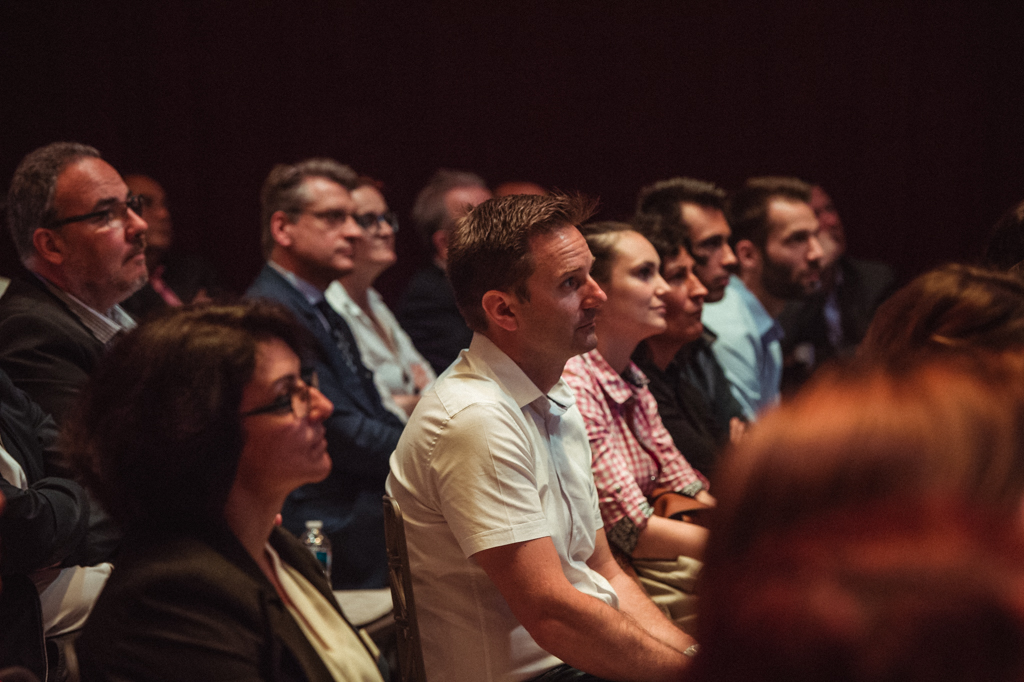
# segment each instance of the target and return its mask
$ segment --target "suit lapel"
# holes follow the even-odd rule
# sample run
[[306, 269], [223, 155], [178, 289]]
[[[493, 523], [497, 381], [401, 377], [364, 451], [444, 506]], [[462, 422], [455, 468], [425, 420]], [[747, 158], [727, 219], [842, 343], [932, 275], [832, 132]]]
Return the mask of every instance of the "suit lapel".
[[294, 287], [269, 265], [265, 265], [249, 294], [258, 296], [270, 294], [271, 298], [286, 305], [313, 336], [317, 343], [317, 352], [321, 359], [340, 380], [339, 383], [360, 399], [353, 401], [359, 409], [371, 417], [376, 415], [370, 407], [380, 400], [378, 395], [367, 395], [360, 378], [351, 371], [344, 361], [332, 335], [325, 327], [318, 310]]

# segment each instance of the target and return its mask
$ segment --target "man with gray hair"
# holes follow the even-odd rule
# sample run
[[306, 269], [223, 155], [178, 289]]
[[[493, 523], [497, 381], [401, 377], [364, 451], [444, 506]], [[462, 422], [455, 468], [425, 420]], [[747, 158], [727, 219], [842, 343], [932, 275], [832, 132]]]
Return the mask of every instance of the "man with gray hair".
[[21, 389], [61, 424], [105, 348], [120, 332], [134, 327], [134, 320], [117, 305], [145, 284], [147, 275], [144, 252], [147, 225], [139, 215], [141, 207], [117, 171], [101, 158], [95, 147], [60, 141], [38, 149], [26, 156], [15, 171], [8, 194], [7, 211], [9, 230], [27, 274], [13, 281], [0, 302], [0, 366]]
[[[363, 238], [363, 230], [355, 219], [356, 206], [349, 192], [357, 185], [357, 176], [350, 168], [330, 159], [317, 158], [273, 167], [262, 188], [262, 246], [268, 262], [245, 295], [273, 300], [289, 308], [315, 339], [315, 355], [302, 363], [317, 374], [319, 389], [335, 406], [324, 426], [333, 466], [329, 477], [320, 483], [306, 485], [291, 494], [282, 511], [284, 526], [294, 533], [301, 533], [307, 520], [320, 520], [333, 546], [332, 582], [335, 589], [366, 589], [387, 587], [387, 567], [381, 499], [388, 470], [388, 462], [404, 424], [383, 406], [371, 373], [363, 366], [353, 334], [343, 319], [327, 304], [323, 293], [332, 281], [352, 271], [352, 242]], [[291, 409], [290, 400], [278, 406], [283, 413]], [[261, 419], [266, 415], [252, 415], [249, 419]]]
[[434, 254], [433, 263], [415, 274], [410, 282], [398, 308], [397, 316], [402, 327], [409, 335], [417, 349], [431, 364], [437, 374], [443, 372], [463, 348], [467, 348], [473, 335], [457, 308], [451, 286], [445, 276], [449, 236], [457, 221], [472, 207], [490, 198], [491, 194], [483, 180], [478, 176], [470, 172], [442, 169], [437, 171], [418, 195], [413, 208], [413, 220], [425, 244], [429, 244]]

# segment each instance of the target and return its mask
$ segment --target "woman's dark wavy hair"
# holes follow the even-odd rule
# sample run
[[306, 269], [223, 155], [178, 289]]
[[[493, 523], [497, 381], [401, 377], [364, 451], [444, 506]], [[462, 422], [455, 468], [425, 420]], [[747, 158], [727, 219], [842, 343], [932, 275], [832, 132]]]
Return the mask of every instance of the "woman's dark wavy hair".
[[253, 376], [259, 343], [279, 338], [301, 357], [309, 346], [305, 333], [286, 309], [268, 302], [256, 301], [233, 305], [202, 305], [173, 309], [125, 335], [107, 355], [86, 388], [78, 408], [64, 434], [65, 448], [81, 471], [85, 481], [107, 511], [125, 529], [145, 527], [147, 531], [181, 531], [219, 522], [245, 440], [239, 410], [243, 390]]

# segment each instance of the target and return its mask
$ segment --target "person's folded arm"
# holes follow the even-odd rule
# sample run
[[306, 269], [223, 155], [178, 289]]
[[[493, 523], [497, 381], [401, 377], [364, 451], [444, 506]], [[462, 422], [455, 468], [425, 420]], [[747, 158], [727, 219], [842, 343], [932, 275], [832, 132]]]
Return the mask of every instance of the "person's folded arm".
[[700, 560], [703, 556], [708, 534], [707, 529], [695, 524], [673, 519], [652, 516], [647, 519], [647, 525], [640, 531], [631, 556], [640, 559], [674, 559], [680, 555]]
[[600, 549], [591, 559], [593, 568], [611, 581], [620, 597], [620, 610], [579, 591], [566, 578], [552, 540], [548, 537], [483, 550], [472, 555], [502, 594], [516, 618], [542, 648], [575, 668], [609, 680], [640, 681], [677, 680], [690, 661], [682, 651], [694, 641], [673, 626], [615, 563], [601, 530], [598, 535]]
[[26, 573], [56, 564], [66, 559], [78, 546], [87, 533], [90, 507], [84, 490], [75, 482], [59, 478], [44, 478], [25, 489], [19, 489], [0, 477], [0, 491], [7, 499], [7, 511], [0, 520], [0, 570], [5, 573]]
[[677, 650], [684, 651], [696, 642], [693, 638], [674, 625], [652, 601], [636, 581], [624, 572], [614, 557], [608, 544], [604, 531], [598, 531], [595, 543], [595, 550], [588, 563], [591, 568], [605, 577], [615, 588], [619, 598], [619, 609], [641, 624], [654, 637], [668, 644]]

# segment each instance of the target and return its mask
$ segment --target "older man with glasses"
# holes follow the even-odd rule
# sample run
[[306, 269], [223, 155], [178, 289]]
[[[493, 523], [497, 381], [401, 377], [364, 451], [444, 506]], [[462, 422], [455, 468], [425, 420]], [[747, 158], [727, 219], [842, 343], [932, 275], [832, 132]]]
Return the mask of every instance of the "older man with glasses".
[[[0, 621], [20, 624], [35, 646], [42, 647], [42, 637], [62, 636], [80, 627], [111, 570], [108, 562], [117, 550], [121, 536], [101, 508], [70, 480], [75, 477], [57, 445], [57, 432], [106, 348], [121, 333], [136, 324], [118, 305], [147, 281], [144, 251], [147, 225], [140, 216], [140, 200], [131, 195], [120, 174], [91, 146], [61, 141], [28, 153], [16, 170], [8, 191], [7, 216], [12, 238], [26, 271], [13, 280], [0, 302], [0, 478], [0, 484], [15, 501], [7, 519], [22, 531], [4, 534], [6, 542], [20, 548], [5, 558], [4, 571], [20, 575], [8, 591], [27, 586], [28, 599], [23, 608], [11, 610], [9, 600]], [[8, 657], [31, 655], [34, 650], [0, 646], [0, 665], [16, 662]], [[51, 672], [58, 664], [58, 657], [50, 657]], [[25, 658], [17, 662], [38, 668]]]
[[0, 303], [0, 365], [15, 384], [61, 424], [107, 344], [121, 332], [134, 327], [134, 320], [117, 305], [145, 284], [147, 275], [144, 253], [147, 225], [139, 215], [141, 204], [130, 193], [120, 174], [90, 146], [60, 141], [27, 154], [15, 172], [8, 191], [7, 221], [20, 258], [28, 272], [12, 283]]
[[270, 173], [262, 189], [262, 241], [267, 264], [247, 292], [247, 297], [272, 299], [288, 307], [316, 340], [316, 354], [303, 362], [318, 375], [319, 388], [335, 407], [324, 423], [333, 468], [327, 480], [303, 486], [290, 495], [282, 512], [285, 527], [295, 533], [301, 532], [307, 520], [320, 520], [333, 546], [332, 582], [335, 589], [366, 589], [386, 587], [387, 565], [381, 500], [388, 471], [388, 461], [402, 431], [403, 422], [383, 405], [372, 374], [362, 361], [357, 343], [348, 324], [328, 303], [323, 293], [335, 280], [354, 271], [354, 251], [366, 237], [365, 220], [352, 197], [358, 178], [350, 168], [331, 159], [309, 159], [293, 165], [277, 165]]

